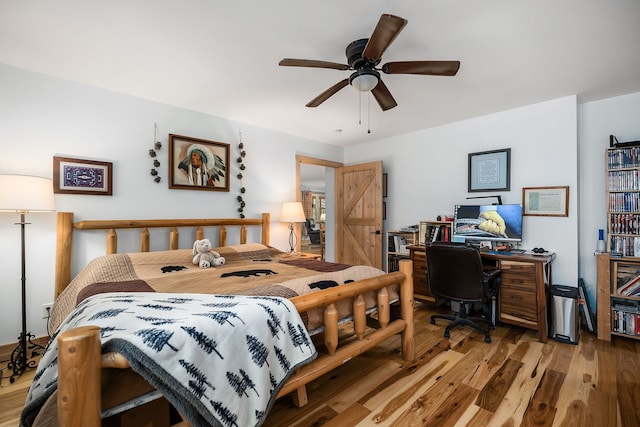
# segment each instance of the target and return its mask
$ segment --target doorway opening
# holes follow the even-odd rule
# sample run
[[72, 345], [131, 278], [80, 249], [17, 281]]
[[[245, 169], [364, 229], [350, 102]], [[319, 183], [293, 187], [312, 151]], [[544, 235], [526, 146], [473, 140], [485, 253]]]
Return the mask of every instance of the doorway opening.
[[[333, 262], [335, 251], [335, 208], [336, 204], [334, 174], [336, 168], [341, 167], [342, 163], [304, 156], [296, 154], [296, 200], [302, 202], [305, 209], [305, 215], [310, 221], [302, 225], [302, 229], [298, 233], [302, 238], [298, 249], [305, 253], [307, 249], [314, 253], [319, 252], [323, 259]], [[320, 242], [316, 244], [311, 244], [311, 237]]]

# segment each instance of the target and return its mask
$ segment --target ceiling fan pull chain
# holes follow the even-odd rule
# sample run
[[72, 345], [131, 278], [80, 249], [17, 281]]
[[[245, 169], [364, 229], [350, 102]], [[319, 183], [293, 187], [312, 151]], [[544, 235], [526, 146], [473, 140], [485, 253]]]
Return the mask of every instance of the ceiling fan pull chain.
[[362, 92], [359, 92], [359, 117], [358, 124], [361, 125], [362, 123], [362, 101]]
[[370, 127], [371, 121], [370, 112], [371, 108], [371, 104], [370, 99], [371, 101], [371, 96], [367, 96], [368, 106], [368, 128], [367, 133], [370, 134], [371, 132], [371, 125]]

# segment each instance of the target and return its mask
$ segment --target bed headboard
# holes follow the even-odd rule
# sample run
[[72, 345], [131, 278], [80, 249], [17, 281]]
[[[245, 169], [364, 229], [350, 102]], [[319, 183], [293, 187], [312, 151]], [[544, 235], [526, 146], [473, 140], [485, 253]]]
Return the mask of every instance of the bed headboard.
[[148, 252], [150, 247], [150, 237], [149, 228], [170, 228], [168, 249], [173, 250], [178, 249], [179, 228], [196, 228], [196, 239], [204, 239], [204, 232], [203, 227], [218, 226], [219, 246], [225, 246], [227, 239], [227, 227], [237, 228], [240, 236], [240, 243], [247, 243], [247, 226], [257, 226], [261, 228], [261, 243], [268, 246], [270, 237], [269, 233], [270, 213], [262, 213], [260, 218], [255, 219], [243, 218], [197, 219], [161, 219], [139, 220], [87, 220], [73, 223], [73, 212], [59, 212], [57, 219], [56, 273], [55, 280], [55, 298], [61, 293], [71, 280], [72, 248], [73, 234], [75, 230], [107, 230], [106, 237], [106, 254], [112, 254], [117, 253], [117, 230], [126, 229], [140, 229], [140, 252]]

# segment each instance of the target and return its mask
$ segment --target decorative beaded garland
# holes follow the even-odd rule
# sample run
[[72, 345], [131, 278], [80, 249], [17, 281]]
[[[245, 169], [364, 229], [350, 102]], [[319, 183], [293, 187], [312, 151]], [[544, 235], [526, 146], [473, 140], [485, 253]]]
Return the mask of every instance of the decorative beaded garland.
[[244, 157], [246, 156], [246, 152], [244, 149], [244, 145], [242, 141], [242, 135], [240, 131], [240, 142], [238, 146], [240, 151], [240, 155], [237, 159], [238, 167], [240, 172], [238, 172], [237, 177], [240, 182], [240, 195], [237, 196], [237, 200], [239, 204], [239, 208], [237, 209], [240, 218], [245, 218], [244, 211], [246, 204], [242, 196], [246, 191], [242, 181], [243, 175], [242, 173], [246, 168], [243, 162]]
[[157, 155], [156, 151], [161, 149], [162, 145], [159, 139], [158, 132], [158, 127], [157, 123], [154, 123], [154, 148], [149, 150], [149, 155], [153, 160], [153, 168], [151, 168], [150, 173], [156, 183], [160, 183], [162, 177], [158, 173], [157, 168], [161, 165], [158, 159], [157, 160]]

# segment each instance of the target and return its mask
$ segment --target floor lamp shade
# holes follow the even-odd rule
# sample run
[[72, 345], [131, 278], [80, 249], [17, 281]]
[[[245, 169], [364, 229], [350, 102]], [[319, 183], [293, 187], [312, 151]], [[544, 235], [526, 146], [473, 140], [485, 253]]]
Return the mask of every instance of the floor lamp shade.
[[10, 380], [11, 383], [27, 369], [36, 367], [36, 361], [29, 359], [39, 354], [38, 350], [43, 350], [42, 346], [32, 342], [33, 335], [27, 330], [26, 311], [26, 271], [25, 238], [26, 214], [32, 212], [50, 212], [55, 210], [55, 206], [52, 180], [40, 177], [20, 175], [0, 175], [0, 211], [14, 211], [20, 215], [20, 224], [21, 238], [21, 267], [22, 275], [21, 282], [22, 304], [22, 328], [18, 340], [18, 346], [13, 350], [8, 368], [13, 370]]
[[289, 223], [290, 234], [289, 235], [290, 252], [292, 253], [295, 252], [296, 244], [296, 238], [294, 230], [294, 223], [298, 223], [305, 222], [306, 220], [302, 204], [301, 202], [285, 202], [282, 206], [280, 217], [281, 222]]
[[0, 175], [0, 211], [29, 212], [40, 212], [55, 211], [55, 206], [53, 188], [53, 184], [51, 179], [33, 176], [17, 175]]

